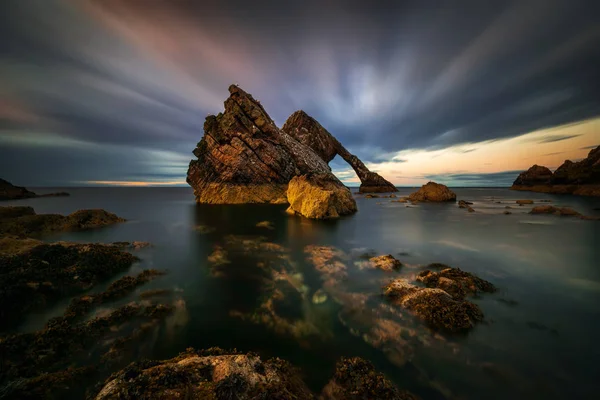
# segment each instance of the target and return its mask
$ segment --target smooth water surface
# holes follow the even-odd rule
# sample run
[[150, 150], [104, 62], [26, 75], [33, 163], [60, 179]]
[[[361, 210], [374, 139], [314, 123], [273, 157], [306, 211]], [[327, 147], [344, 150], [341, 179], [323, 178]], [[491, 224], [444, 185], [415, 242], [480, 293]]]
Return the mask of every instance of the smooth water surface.
[[[205, 348], [216, 346], [256, 352], [265, 357], [279, 356], [300, 367], [310, 387], [317, 391], [329, 378], [339, 357], [358, 355], [369, 359], [395, 382], [425, 398], [545, 398], [595, 398], [600, 388], [600, 348], [596, 345], [600, 332], [600, 222], [573, 218], [527, 214], [532, 206], [516, 206], [515, 199], [549, 199], [553, 205], [570, 206], [583, 214], [599, 216], [600, 199], [518, 192], [501, 189], [455, 189], [459, 199], [473, 201], [474, 214], [452, 203], [407, 205], [384, 198], [367, 199], [356, 195], [359, 213], [334, 221], [312, 221], [285, 214], [285, 207], [265, 205], [215, 206], [195, 205], [190, 188], [68, 188], [71, 197], [34, 199], [2, 203], [33, 206], [38, 213], [67, 213], [86, 208], [102, 208], [126, 218], [129, 222], [100, 230], [62, 234], [44, 239], [85, 242], [150, 241], [156, 246], [136, 253], [142, 259], [129, 273], [146, 268], [168, 269], [169, 273], [139, 289], [172, 288], [184, 305], [155, 334], [138, 344], [140, 357], [169, 358], [188, 347]], [[417, 321], [408, 321], [406, 347], [401, 356], [365, 340], [356, 318], [345, 319], [343, 306], [330, 299], [321, 305], [310, 302], [313, 293], [322, 286], [322, 279], [305, 257], [308, 244], [333, 246], [347, 254], [348, 285], [377, 298], [384, 280], [400, 275], [410, 280], [429, 263], [437, 262], [464, 269], [494, 283], [500, 291], [474, 299], [484, 312], [486, 321], [466, 335], [449, 336], [432, 333]], [[273, 256], [256, 251], [238, 251], [231, 243], [237, 239], [278, 244], [283, 251], [274, 259], [294, 266], [303, 294], [278, 311], [283, 317], [310, 322], [314, 329], [308, 333], [286, 331], [249, 317], [265, 300], [264, 259]], [[374, 271], [367, 276], [357, 268], [361, 253], [392, 254], [406, 265], [397, 274]], [[67, 299], [44, 313], [30, 316], [19, 329], [29, 331], [41, 328], [48, 318], [62, 314]], [[218, 248], [228, 251], [228, 263], [218, 266], [218, 274], [208, 260]], [[274, 229], [255, 226], [262, 221], [269, 221]], [[406, 195], [413, 190], [405, 188], [398, 195]], [[40, 193], [62, 190], [44, 188]], [[508, 205], [512, 214], [503, 215]]]

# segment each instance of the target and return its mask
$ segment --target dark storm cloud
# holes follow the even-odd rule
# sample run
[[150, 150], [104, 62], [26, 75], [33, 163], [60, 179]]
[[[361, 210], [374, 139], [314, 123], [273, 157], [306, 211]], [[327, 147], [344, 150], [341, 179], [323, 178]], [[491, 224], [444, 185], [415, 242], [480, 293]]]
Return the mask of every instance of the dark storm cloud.
[[[388, 161], [395, 151], [419, 148], [438, 148], [516, 136], [532, 130], [585, 119], [600, 114], [600, 52], [600, 28], [591, 1], [543, 0], [482, 2], [478, 1], [292, 1], [88, 0], [2, 0], [0, 7], [0, 136], [3, 171], [10, 165], [13, 179], [28, 185], [62, 181], [130, 179], [158, 179], [175, 162], [178, 169], [201, 137], [204, 116], [221, 111], [229, 83], [237, 83], [261, 100], [279, 126], [296, 109], [304, 109], [337, 136], [351, 151], [371, 162]], [[45, 153], [34, 142], [43, 135], [57, 142], [70, 141], [69, 147], [51, 147]], [[59, 175], [38, 174], [30, 159], [41, 156]], [[94, 172], [81, 170], [91, 145], [99, 145], [93, 152]], [[345, 166], [336, 159], [332, 168]], [[151, 169], [146, 162], [157, 156]]]

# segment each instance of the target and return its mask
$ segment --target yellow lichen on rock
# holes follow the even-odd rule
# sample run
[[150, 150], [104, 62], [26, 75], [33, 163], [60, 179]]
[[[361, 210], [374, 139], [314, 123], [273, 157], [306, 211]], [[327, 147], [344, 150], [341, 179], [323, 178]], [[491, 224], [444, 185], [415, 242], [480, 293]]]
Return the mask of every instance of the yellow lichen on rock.
[[323, 219], [336, 218], [342, 215], [352, 214], [357, 211], [356, 203], [349, 189], [336, 179], [324, 174], [314, 174], [294, 177], [290, 182], [288, 186], [287, 196], [290, 206], [287, 212], [301, 215], [308, 218], [315, 219]]

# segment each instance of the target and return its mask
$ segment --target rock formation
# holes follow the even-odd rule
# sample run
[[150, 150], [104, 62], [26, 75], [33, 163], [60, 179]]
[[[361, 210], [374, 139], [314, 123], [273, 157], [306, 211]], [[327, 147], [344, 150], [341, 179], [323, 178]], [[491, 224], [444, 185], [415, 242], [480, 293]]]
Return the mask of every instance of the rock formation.
[[[194, 150], [197, 159], [191, 161], [188, 170], [187, 181], [194, 189], [197, 203], [228, 204], [255, 203], [268, 203], [283, 204], [288, 203], [288, 185], [293, 178], [307, 175], [300, 182], [309, 182], [313, 185], [326, 185], [313, 193], [330, 202], [327, 206], [319, 206], [329, 212], [309, 213], [305, 216], [312, 218], [333, 217], [357, 211], [350, 192], [332, 173], [326, 161], [311, 149], [278, 128], [259, 102], [237, 86], [233, 85], [229, 88], [230, 96], [225, 102], [225, 112], [218, 115], [207, 117], [204, 126], [205, 135]], [[301, 200], [292, 192], [295, 206], [291, 207], [292, 211], [299, 213], [303, 210], [314, 209], [315, 205], [308, 207], [298, 204], [308, 204], [311, 200], [304, 196]], [[331, 210], [331, 204], [340, 205], [341, 209]], [[335, 197], [345, 201], [333, 201]], [[335, 193], [332, 198], [327, 192]]]
[[354, 170], [361, 181], [361, 185], [359, 189], [359, 193], [376, 192], [397, 192], [396, 187], [378, 174], [370, 171], [358, 157], [350, 153], [338, 140], [313, 118], [307, 115], [304, 111], [300, 110], [295, 112], [290, 116], [282, 127], [282, 131], [293, 137], [298, 141], [314, 150], [324, 161], [328, 163], [337, 155], [343, 158]]
[[566, 194], [584, 195], [591, 196], [600, 196], [600, 145], [590, 151], [587, 157], [581, 161], [575, 162], [567, 160], [553, 173], [546, 167], [535, 165], [528, 170], [520, 174], [514, 182], [511, 189], [516, 190], [530, 191], [547, 193]]
[[312, 174], [294, 177], [289, 184], [287, 192], [288, 201], [290, 205], [288, 212], [302, 215], [309, 218], [318, 219], [323, 219], [336, 218], [342, 215], [352, 214], [357, 211], [356, 203], [348, 189], [344, 187], [340, 187], [337, 180], [332, 179], [332, 174]]
[[69, 196], [69, 194], [65, 192], [52, 193], [40, 195], [26, 189], [27, 188], [12, 185], [11, 183], [5, 180], [0, 179], [0, 200], [14, 200], [31, 198], [46, 197], [56, 197]]
[[413, 193], [409, 195], [409, 200], [413, 202], [417, 201], [428, 202], [435, 202], [456, 201], [456, 194], [447, 187], [447, 186], [433, 182], [429, 182], [422, 186], [418, 191]]
[[35, 193], [30, 191], [23, 187], [15, 186], [6, 180], [0, 179], [0, 200], [10, 200], [19, 199], [32, 198], [37, 197]]

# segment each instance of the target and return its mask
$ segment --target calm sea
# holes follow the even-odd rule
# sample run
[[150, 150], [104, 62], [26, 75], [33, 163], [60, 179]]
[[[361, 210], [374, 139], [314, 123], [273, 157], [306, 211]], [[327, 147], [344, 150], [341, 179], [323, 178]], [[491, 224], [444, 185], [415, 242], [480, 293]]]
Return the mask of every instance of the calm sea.
[[[310, 386], [316, 390], [331, 376], [338, 357], [358, 355], [367, 358], [399, 385], [426, 398], [504, 399], [509, 398], [595, 398], [600, 391], [600, 222], [527, 214], [530, 206], [518, 207], [515, 199], [550, 199], [554, 205], [570, 206], [584, 214], [600, 216], [600, 199], [517, 192], [501, 189], [455, 189], [459, 199], [473, 201], [474, 214], [451, 204], [421, 204], [411, 207], [385, 199], [367, 199], [357, 196], [358, 214], [334, 221], [313, 221], [285, 215], [285, 207], [264, 205], [215, 206], [195, 205], [191, 188], [46, 188], [35, 190], [40, 193], [67, 190], [72, 196], [65, 198], [44, 198], [2, 203], [33, 206], [38, 213], [70, 213], [78, 209], [102, 208], [126, 218], [129, 222], [100, 230], [56, 235], [46, 239], [85, 242], [150, 241], [156, 246], [138, 252], [142, 262], [132, 267], [131, 274], [144, 268], [168, 269], [169, 273], [141, 288], [171, 288], [185, 302], [175, 317], [138, 345], [138, 357], [169, 358], [188, 347], [205, 348], [216, 346], [256, 352], [265, 357], [279, 356], [300, 367]], [[332, 245], [348, 255], [348, 281], [339, 285], [378, 296], [385, 273], [374, 270], [367, 280], [358, 267], [361, 253], [392, 254], [406, 264], [397, 275], [412, 279], [427, 263], [440, 262], [474, 273], [498, 286], [500, 292], [475, 299], [487, 318], [466, 336], [437, 336], [408, 318], [400, 340], [405, 345], [374, 343], [363, 335], [378, 318], [366, 311], [360, 321], [331, 299], [322, 304], [312, 304], [310, 297], [323, 283], [303, 253], [306, 245]], [[225, 273], [213, 275], [207, 259], [219, 246], [227, 251], [232, 237], [276, 243], [285, 248], [285, 261], [296, 268], [305, 298], [278, 311], [293, 319], [309, 321], [316, 329], [309, 334], [283, 332], [248, 318], [264, 300], [265, 285], [260, 265], [263, 253], [229, 250], [229, 263], [218, 268]], [[68, 299], [44, 313], [30, 316], [20, 328], [24, 332], [41, 328], [48, 318], [62, 314]], [[255, 227], [260, 221], [270, 221], [274, 229]], [[510, 215], [503, 215], [506, 206], [512, 207]], [[407, 195], [412, 189], [401, 189], [400, 195]], [[137, 299], [137, 293], [122, 301]]]

